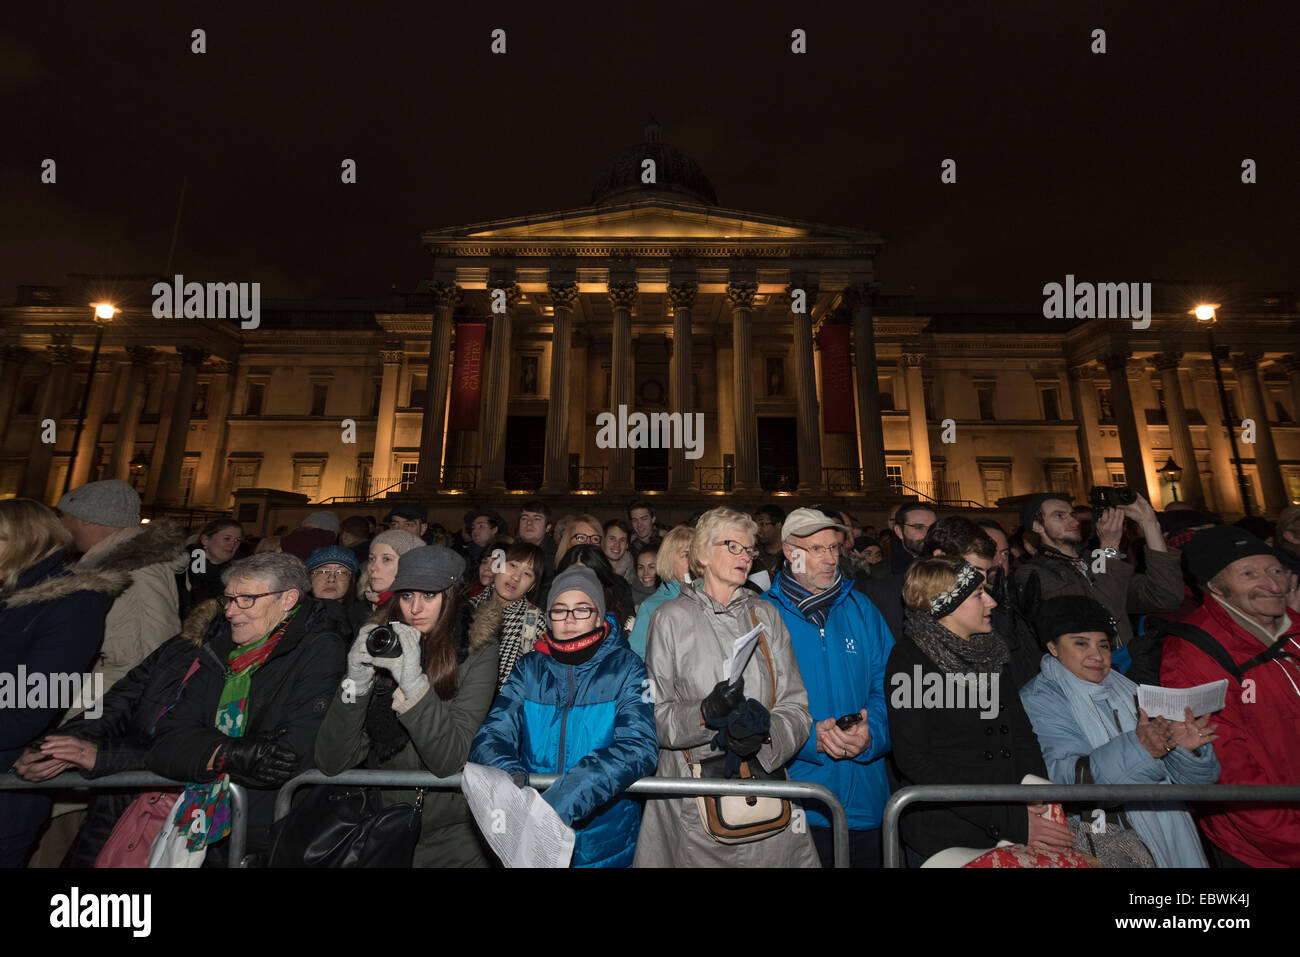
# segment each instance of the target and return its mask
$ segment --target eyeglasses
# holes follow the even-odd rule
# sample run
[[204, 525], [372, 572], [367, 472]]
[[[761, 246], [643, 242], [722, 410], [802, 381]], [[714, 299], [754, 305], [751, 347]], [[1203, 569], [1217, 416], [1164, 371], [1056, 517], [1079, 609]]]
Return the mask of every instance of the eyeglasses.
[[551, 609], [547, 612], [550, 620], [557, 623], [563, 621], [571, 615], [577, 621], [585, 621], [591, 618], [597, 609], [591, 606], [581, 606], [572, 609], [556, 608]]
[[576, 534], [571, 537], [571, 544], [600, 544], [602, 536], [597, 535]]
[[841, 544], [835, 544], [826, 546], [793, 546], [811, 554], [816, 558], [820, 559], [826, 556], [839, 556], [844, 548]]
[[755, 559], [759, 554], [759, 550], [754, 547], [747, 547], [740, 543], [733, 540], [726, 540], [719, 542], [714, 542], [715, 546], [719, 545], [725, 546], [730, 554], [735, 555], [747, 554], [751, 559]]
[[233, 596], [227, 595], [222, 595], [217, 598], [223, 610], [227, 609], [233, 601], [239, 609], [247, 610], [252, 607], [256, 601], [263, 597], [281, 594], [287, 590], [279, 590], [270, 592], [251, 595], [246, 594]]
[[318, 568], [311, 571], [312, 578], [321, 578], [326, 580], [350, 577], [352, 573], [347, 568], [332, 569]]

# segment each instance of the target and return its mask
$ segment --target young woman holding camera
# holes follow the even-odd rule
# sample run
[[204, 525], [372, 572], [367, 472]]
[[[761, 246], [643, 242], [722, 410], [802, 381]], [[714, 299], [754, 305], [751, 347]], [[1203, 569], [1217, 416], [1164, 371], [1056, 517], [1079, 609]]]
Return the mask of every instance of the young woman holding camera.
[[[496, 690], [499, 649], [494, 635], [470, 639], [458, 587], [465, 569], [464, 557], [442, 546], [421, 546], [401, 555], [389, 598], [362, 627], [347, 657], [347, 674], [323, 721], [316, 742], [316, 764], [329, 775], [360, 766], [388, 770], [424, 770], [443, 777], [462, 771], [474, 737], [492, 703]], [[491, 858], [481, 842], [465, 799], [459, 791], [431, 790], [423, 795], [420, 838], [414, 854], [413, 866], [489, 866]], [[384, 790], [383, 804], [416, 803], [417, 795], [411, 790]]]

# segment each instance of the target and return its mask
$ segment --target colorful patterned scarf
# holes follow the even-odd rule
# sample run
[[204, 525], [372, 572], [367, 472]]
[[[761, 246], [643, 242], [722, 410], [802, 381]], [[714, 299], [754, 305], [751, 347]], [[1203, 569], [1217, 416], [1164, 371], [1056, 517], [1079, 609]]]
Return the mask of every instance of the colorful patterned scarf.
[[788, 599], [806, 619], [820, 628], [825, 626], [830, 610], [844, 585], [845, 580], [838, 570], [834, 581], [822, 592], [814, 593], [800, 585], [788, 570], [784, 570], [778, 574], [777, 582]]
[[[302, 604], [292, 610], [267, 636], [247, 646], [237, 646], [228, 654], [226, 676], [214, 720], [215, 728], [229, 737], [241, 737], [246, 727], [247, 703], [253, 675], [270, 656]], [[214, 844], [229, 835], [231, 827], [231, 804], [228, 773], [220, 773], [213, 781], [205, 784], [192, 783], [185, 789], [173, 822], [180, 831], [187, 835], [187, 850], [193, 852], [202, 846]]]

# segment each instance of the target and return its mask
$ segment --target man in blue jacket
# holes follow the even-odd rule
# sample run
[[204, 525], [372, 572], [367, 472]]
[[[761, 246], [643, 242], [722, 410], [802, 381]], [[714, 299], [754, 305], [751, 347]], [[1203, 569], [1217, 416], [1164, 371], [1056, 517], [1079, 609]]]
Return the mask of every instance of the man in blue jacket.
[[[894, 642], [881, 613], [840, 574], [838, 559], [848, 529], [816, 509], [800, 508], [788, 515], [781, 531], [786, 563], [764, 597], [776, 605], [790, 634], [807, 692], [814, 730], [787, 768], [792, 779], [825, 785], [846, 808], [850, 832], [850, 856], [852, 867], [881, 867], [880, 825], [889, 790], [883, 757], [890, 749], [884, 680], [887, 660]], [[832, 866], [832, 841], [829, 820], [812, 805], [804, 809], [823, 866]]]

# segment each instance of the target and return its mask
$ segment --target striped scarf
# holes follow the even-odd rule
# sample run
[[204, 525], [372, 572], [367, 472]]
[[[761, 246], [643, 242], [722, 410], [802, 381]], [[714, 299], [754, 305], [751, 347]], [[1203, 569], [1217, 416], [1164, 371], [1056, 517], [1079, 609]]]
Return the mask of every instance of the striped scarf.
[[845, 580], [837, 569], [836, 578], [827, 589], [819, 593], [813, 593], [799, 584], [793, 576], [783, 571], [778, 574], [778, 582], [782, 592], [806, 620], [820, 627], [824, 627], [829, 615], [831, 608], [844, 585]]
[[[227, 658], [226, 676], [214, 719], [214, 726], [228, 737], [241, 737], [246, 727], [247, 705], [253, 675], [273, 652], [302, 604], [290, 611], [283, 621], [266, 636], [253, 644], [232, 649]], [[228, 773], [220, 773], [209, 783], [191, 783], [184, 791], [172, 822], [186, 836], [187, 850], [193, 852], [203, 846], [214, 844], [227, 836], [231, 828], [231, 804]]]

